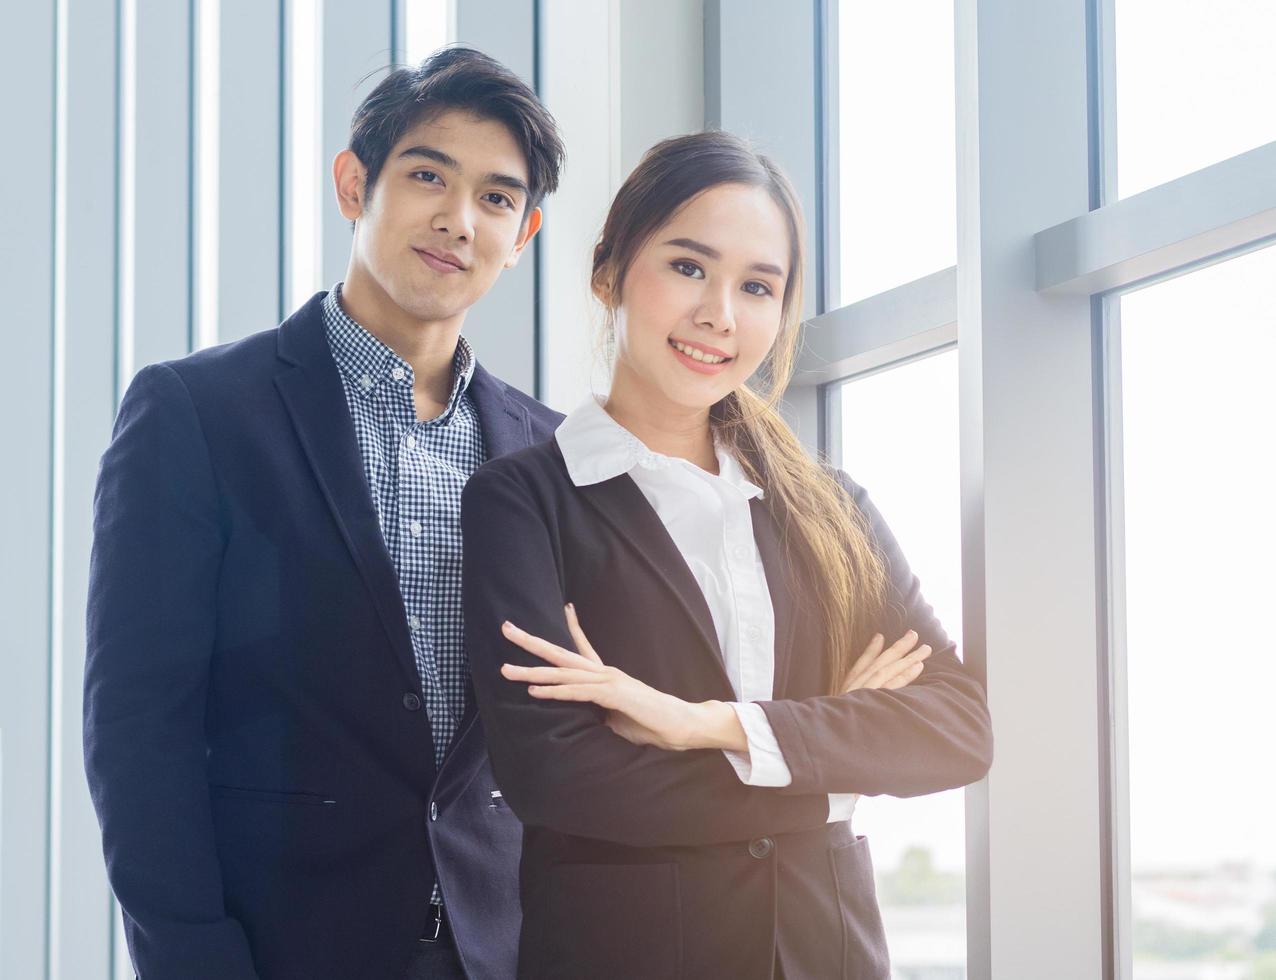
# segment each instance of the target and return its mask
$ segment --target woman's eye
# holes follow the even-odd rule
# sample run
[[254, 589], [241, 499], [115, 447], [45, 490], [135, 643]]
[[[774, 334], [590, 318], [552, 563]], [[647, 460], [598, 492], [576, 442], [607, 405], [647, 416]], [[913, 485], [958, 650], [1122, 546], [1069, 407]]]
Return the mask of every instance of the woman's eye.
[[484, 199], [498, 206], [509, 208], [513, 208], [513, 203], [508, 196], [497, 192], [490, 192], [484, 196]]
[[695, 263], [684, 260], [677, 260], [670, 264], [673, 269], [681, 274], [690, 278], [704, 278], [704, 272]]
[[744, 290], [752, 295], [759, 296], [771, 295], [772, 291], [770, 287], [764, 283], [757, 281], [749, 281], [744, 284]]

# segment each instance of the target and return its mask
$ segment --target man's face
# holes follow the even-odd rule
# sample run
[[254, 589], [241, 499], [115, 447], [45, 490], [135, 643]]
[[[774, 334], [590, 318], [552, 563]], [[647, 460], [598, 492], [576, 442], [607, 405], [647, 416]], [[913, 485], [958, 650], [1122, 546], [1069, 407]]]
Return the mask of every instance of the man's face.
[[344, 215], [356, 221], [352, 259], [392, 303], [417, 320], [437, 322], [462, 314], [490, 288], [502, 269], [515, 265], [523, 247], [539, 225], [539, 209], [528, 215], [528, 167], [520, 147], [504, 124], [451, 109], [410, 129], [391, 149], [370, 196], [360, 192], [355, 202], [344, 195], [339, 160], [338, 185]]

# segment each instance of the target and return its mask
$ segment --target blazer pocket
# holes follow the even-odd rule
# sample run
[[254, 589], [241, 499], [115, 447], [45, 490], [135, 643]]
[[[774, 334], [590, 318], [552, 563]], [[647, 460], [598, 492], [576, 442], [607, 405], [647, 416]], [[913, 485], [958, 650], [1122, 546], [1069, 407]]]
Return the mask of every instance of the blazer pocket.
[[314, 805], [334, 805], [336, 800], [321, 794], [298, 792], [262, 790], [211, 784], [210, 789], [212, 796], [219, 799], [261, 803]]
[[860, 835], [849, 842], [830, 849], [829, 857], [836, 886], [843, 927], [843, 977], [847, 980], [887, 980], [890, 975], [889, 958], [882, 920], [876, 897], [874, 873], [867, 837]]
[[608, 865], [564, 864], [551, 867], [548, 890], [548, 928], [543, 936], [524, 936], [524, 940], [543, 946], [544, 956], [534, 957], [541, 962], [535, 976], [560, 980], [646, 980], [681, 977], [682, 941], [677, 865], [670, 863]]

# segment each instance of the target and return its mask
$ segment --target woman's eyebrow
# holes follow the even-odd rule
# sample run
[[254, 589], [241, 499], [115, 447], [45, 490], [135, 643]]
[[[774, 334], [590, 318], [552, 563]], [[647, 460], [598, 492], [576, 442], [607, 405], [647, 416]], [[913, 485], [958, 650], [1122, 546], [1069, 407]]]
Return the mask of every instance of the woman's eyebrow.
[[[723, 257], [719, 251], [710, 246], [692, 239], [684, 238], [677, 238], [665, 242], [664, 244], [689, 250], [715, 260], [719, 260]], [[774, 275], [781, 278], [785, 274], [779, 266], [769, 263], [759, 263], [751, 264], [750, 270]]]

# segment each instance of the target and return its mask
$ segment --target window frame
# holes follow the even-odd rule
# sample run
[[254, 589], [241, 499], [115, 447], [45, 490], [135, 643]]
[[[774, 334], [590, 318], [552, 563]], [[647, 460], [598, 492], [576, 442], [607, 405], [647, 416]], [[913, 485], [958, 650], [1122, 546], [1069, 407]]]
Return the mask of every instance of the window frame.
[[[724, 111], [715, 121], [732, 129], [738, 119], [788, 166], [795, 160], [819, 174], [816, 189], [798, 188], [807, 208], [816, 207], [816, 302], [786, 403], [808, 446], [839, 464], [839, 389], [844, 382], [958, 346], [962, 394], [964, 642], [967, 663], [988, 680], [1000, 751], [989, 778], [967, 789], [968, 976], [1102, 976], [1107, 980], [1132, 977], [1122, 512], [1119, 296], [1276, 242], [1276, 141], [1124, 199], [1116, 200], [1114, 0], [1091, 0], [1080, 10], [1063, 0], [1041, 0], [1032, 24], [1008, 0], [955, 0], [959, 265], [847, 305], [837, 305], [837, 0], [812, 0], [810, 14], [819, 66], [804, 103], [752, 91], [719, 93], [724, 101], [756, 99], [752, 113]], [[1015, 700], [1034, 690], [1027, 670], [1013, 663], [1003, 627], [1019, 618], [1005, 569], [1026, 568], [1039, 580], [1025, 605], [1037, 607], [1052, 588], [1068, 594], [1076, 637], [1060, 667], [1059, 650], [1028, 649], [1059, 685], [1054, 695], [1081, 738], [1082, 749], [1035, 761], [1024, 745], [1043, 734]], [[1016, 478], [1014, 439], [1031, 440], [1033, 433], [1059, 437], [1054, 452], [1033, 458], [1069, 487], [1070, 502], [1057, 521], [1087, 527], [1056, 568], [1043, 563], [1004, 533], [1016, 510], [1031, 510], [1030, 480]], [[784, 37], [720, 48], [722, 79], [734, 77], [764, 49], [777, 71], [766, 79], [786, 94], [801, 87], [801, 47]], [[1024, 405], [1026, 434], [1011, 438], [994, 402], [1011, 403], [1016, 358], [1048, 379], [1049, 359], [1060, 354], [1067, 374]], [[1033, 821], [1034, 763], [1054, 766], [1054, 784], [1071, 797], [1067, 816]], [[808, 144], [796, 148], [758, 121], [777, 114], [781, 106], [820, 119]], [[762, 2], [710, 3], [705, 26], [737, 42], [732, 25], [758, 22]], [[1051, 917], [1023, 866], [1051, 878], [1057, 907], [1070, 903], [1090, 914]], [[1028, 190], [995, 179], [1009, 165], [1037, 174]], [[1066, 847], [1043, 847], [1053, 831], [1069, 842]], [[1043, 947], [1056, 952], [1047, 968], [1037, 958]]]

